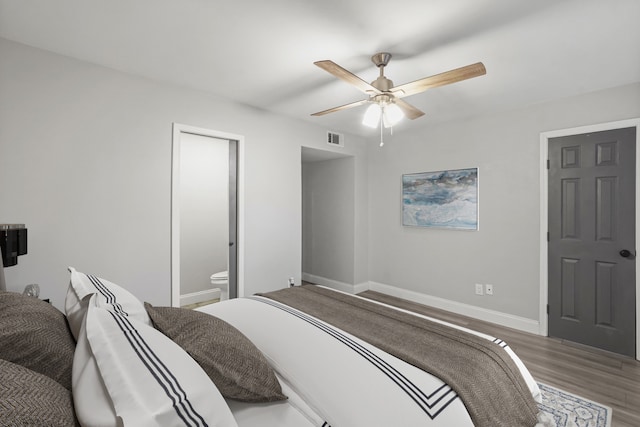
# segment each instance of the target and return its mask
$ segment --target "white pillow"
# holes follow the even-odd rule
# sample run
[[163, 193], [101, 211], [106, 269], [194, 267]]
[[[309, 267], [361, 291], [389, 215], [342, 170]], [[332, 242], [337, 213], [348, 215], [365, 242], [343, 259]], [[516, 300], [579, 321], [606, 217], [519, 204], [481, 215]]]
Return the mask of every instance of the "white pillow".
[[148, 325], [152, 324], [143, 304], [132, 294], [123, 288], [107, 280], [94, 276], [79, 272], [74, 267], [68, 267], [70, 274], [70, 282], [65, 301], [65, 313], [72, 333], [77, 341], [86, 311], [86, 302], [82, 300], [89, 295], [98, 294], [103, 302], [108, 305], [110, 310], [120, 313], [143, 322]]
[[81, 330], [73, 366], [73, 393], [76, 412], [81, 425], [117, 426], [167, 426], [171, 425], [237, 427], [235, 419], [221, 394], [200, 366], [176, 344], [154, 328], [129, 317], [101, 307], [104, 303], [95, 294], [88, 302], [84, 325]]
[[[104, 384], [86, 335], [85, 323], [84, 321], [80, 330], [74, 355], [72, 371], [72, 389], [75, 413], [81, 425], [106, 426], [116, 425], [116, 415], [112, 401]], [[84, 300], [86, 309], [89, 302], [89, 297]]]

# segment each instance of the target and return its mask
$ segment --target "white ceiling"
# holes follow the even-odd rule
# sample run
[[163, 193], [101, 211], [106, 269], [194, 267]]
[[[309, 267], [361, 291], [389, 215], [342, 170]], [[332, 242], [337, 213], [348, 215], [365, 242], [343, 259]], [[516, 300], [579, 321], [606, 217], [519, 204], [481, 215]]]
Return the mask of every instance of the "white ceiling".
[[505, 110], [640, 81], [640, 0], [279, 0], [0, 0], [0, 37], [134, 74], [205, 91], [262, 109], [316, 123], [334, 131], [374, 136], [378, 131], [361, 126], [362, 107], [313, 118], [311, 113], [365, 98], [361, 92], [313, 65], [314, 60], [330, 59], [368, 81], [376, 79], [378, 71], [368, 58], [380, 50], [395, 55], [385, 73], [397, 85], [480, 61], [486, 65], [487, 75], [404, 98], [427, 114], [414, 121], [406, 120], [394, 128], [395, 133], [441, 121]]

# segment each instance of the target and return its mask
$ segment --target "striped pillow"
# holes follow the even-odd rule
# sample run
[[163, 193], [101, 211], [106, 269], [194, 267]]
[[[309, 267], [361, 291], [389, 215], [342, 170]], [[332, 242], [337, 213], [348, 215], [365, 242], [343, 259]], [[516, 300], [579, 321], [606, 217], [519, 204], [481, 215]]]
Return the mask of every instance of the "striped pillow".
[[65, 311], [69, 325], [74, 337], [78, 340], [78, 336], [86, 311], [86, 302], [82, 300], [90, 295], [97, 294], [99, 297], [111, 310], [136, 319], [151, 326], [151, 321], [142, 303], [132, 294], [125, 289], [107, 280], [91, 275], [79, 272], [72, 267], [68, 267], [70, 274], [70, 283], [65, 302]]
[[143, 426], [173, 425], [237, 427], [235, 420], [221, 394], [198, 364], [176, 344], [154, 328], [127, 316], [100, 307], [103, 303], [97, 295], [90, 298], [84, 325], [81, 329], [74, 362], [73, 394], [79, 421], [84, 425], [116, 426], [116, 416], [124, 425]]

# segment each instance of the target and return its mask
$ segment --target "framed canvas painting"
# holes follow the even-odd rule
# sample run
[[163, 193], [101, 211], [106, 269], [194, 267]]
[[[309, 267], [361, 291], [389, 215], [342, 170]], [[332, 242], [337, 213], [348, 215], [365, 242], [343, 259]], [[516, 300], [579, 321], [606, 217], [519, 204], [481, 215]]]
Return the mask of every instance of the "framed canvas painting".
[[404, 226], [410, 226], [467, 230], [478, 230], [478, 168], [461, 169], [409, 174], [402, 175], [402, 217]]

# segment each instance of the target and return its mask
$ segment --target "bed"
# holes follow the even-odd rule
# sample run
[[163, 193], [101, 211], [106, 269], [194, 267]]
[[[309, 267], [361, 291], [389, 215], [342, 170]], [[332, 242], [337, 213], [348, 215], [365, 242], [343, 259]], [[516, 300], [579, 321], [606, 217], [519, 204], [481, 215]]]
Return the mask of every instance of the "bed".
[[[70, 269], [70, 279], [64, 313], [43, 301], [10, 292], [0, 292], [0, 417], [7, 425], [158, 426], [305, 427], [414, 426], [536, 426], [539, 388], [521, 361], [502, 340], [325, 287], [303, 286], [221, 302], [191, 310], [168, 307], [156, 307], [138, 300], [123, 287], [101, 278]], [[461, 343], [448, 345], [450, 333]], [[470, 346], [480, 356], [468, 356]], [[497, 367], [478, 369], [490, 363]], [[433, 354], [447, 362], [438, 362]]]

